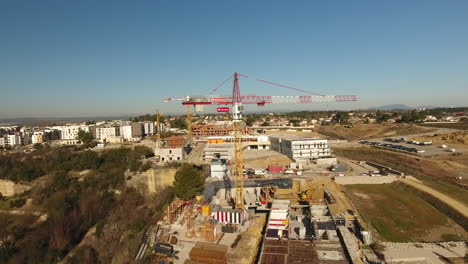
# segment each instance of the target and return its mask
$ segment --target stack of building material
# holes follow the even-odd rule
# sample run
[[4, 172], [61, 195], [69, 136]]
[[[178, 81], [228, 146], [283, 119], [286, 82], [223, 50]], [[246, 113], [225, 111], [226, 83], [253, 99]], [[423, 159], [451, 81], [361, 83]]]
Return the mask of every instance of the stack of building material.
[[190, 260], [210, 264], [222, 264], [227, 263], [227, 259], [228, 247], [224, 245], [220, 245], [211, 243], [197, 242], [190, 252], [189, 254]]
[[209, 241], [215, 241], [218, 237], [218, 229], [216, 225], [213, 221], [214, 220], [210, 221], [207, 220], [200, 225], [200, 229], [201, 237], [202, 238]]

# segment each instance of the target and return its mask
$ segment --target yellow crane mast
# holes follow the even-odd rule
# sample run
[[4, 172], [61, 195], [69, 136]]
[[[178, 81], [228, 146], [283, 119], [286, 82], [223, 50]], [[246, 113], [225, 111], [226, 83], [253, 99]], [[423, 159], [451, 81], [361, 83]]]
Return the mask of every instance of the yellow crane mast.
[[241, 101], [240, 90], [239, 92], [238, 76], [237, 71], [234, 75], [233, 99], [234, 105], [233, 103], [232, 121], [233, 125], [234, 141], [234, 158], [233, 162], [236, 194], [235, 207], [239, 209], [244, 209], [244, 190], [243, 159], [242, 132], [241, 123], [242, 125], [242, 115], [243, 107]]
[[188, 142], [190, 144], [192, 144], [193, 140], [192, 135], [192, 120], [191, 105], [186, 105], [187, 116], [186, 120], [187, 124]]

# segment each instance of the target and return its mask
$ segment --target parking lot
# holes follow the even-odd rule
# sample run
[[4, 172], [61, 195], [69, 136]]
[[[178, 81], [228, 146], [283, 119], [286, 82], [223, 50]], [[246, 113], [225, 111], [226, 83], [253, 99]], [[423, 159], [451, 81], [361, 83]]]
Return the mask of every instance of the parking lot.
[[467, 151], [464, 149], [454, 149], [449, 146], [441, 145], [435, 145], [430, 141], [425, 142], [411, 141], [407, 141], [403, 138], [384, 138], [386, 139], [371, 141], [363, 140], [359, 141], [360, 144], [381, 147], [404, 152], [422, 155], [426, 156], [446, 154], [457, 155], [462, 155], [462, 151], [463, 152]]

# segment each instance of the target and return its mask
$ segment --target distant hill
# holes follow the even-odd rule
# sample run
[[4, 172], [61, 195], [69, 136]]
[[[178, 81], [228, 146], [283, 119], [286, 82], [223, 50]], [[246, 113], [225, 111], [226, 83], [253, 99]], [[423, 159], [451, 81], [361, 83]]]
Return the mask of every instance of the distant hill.
[[98, 116], [96, 117], [69, 117], [55, 118], [51, 117], [45, 118], [37, 117], [15, 118], [8, 118], [0, 119], [0, 123], [17, 124], [21, 124], [25, 125], [41, 123], [55, 123], [78, 122], [83, 122], [91, 120], [95, 121], [112, 120], [125, 119], [129, 119], [130, 116]]
[[414, 109], [414, 107], [406, 106], [408, 105], [398, 104], [389, 104], [391, 105], [386, 105], [374, 107], [368, 108], [368, 110], [403, 110]]
[[402, 104], [389, 104], [391, 105], [387, 105], [372, 107], [371, 107], [366, 110], [402, 110], [419, 109], [423, 108], [428, 109], [440, 108], [437, 106], [429, 105], [417, 106], [413, 107]]

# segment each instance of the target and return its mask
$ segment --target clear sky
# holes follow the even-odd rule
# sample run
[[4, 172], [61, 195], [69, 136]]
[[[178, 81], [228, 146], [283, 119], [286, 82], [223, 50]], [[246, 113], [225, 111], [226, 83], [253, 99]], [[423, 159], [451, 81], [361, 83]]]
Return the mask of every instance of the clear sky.
[[[181, 112], [185, 109], [177, 103], [163, 103], [161, 98], [200, 94], [215, 87], [235, 71], [260, 78], [323, 94], [357, 94], [360, 102], [325, 105], [278, 105], [266, 109], [360, 108], [397, 103], [411, 105], [468, 106], [468, 1], [297, 1], [219, 1], [198, 0], [130, 1], [0, 0], [0, 118], [17, 117], [45, 117], [88, 116], [148, 113], [158, 108], [165, 112]], [[241, 93], [261, 95], [300, 95], [295, 92], [242, 79], [240, 83]], [[220, 93], [229, 94], [233, 84], [228, 84]], [[251, 106], [248, 110], [255, 111], [257, 106]]]

